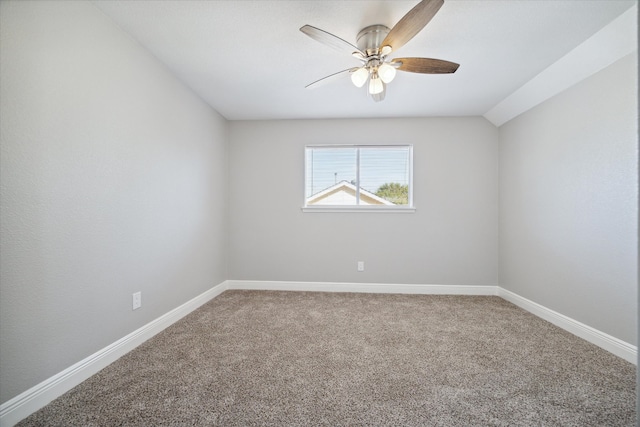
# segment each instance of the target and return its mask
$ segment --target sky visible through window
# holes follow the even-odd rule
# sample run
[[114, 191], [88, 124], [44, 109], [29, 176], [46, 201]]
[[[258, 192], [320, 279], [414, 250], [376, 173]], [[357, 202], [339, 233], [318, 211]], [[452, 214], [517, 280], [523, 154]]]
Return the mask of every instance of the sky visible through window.
[[357, 150], [360, 150], [360, 187], [374, 194], [384, 183], [398, 183], [404, 185], [409, 185], [409, 146], [398, 147], [333, 147], [329, 148], [321, 147], [308, 147], [306, 158], [306, 198], [312, 196], [342, 181], [346, 181], [355, 184], [357, 177]]

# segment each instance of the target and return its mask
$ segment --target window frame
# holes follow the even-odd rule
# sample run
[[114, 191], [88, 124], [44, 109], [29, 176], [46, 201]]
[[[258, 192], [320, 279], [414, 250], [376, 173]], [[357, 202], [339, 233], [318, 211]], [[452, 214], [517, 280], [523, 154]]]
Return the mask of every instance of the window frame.
[[[401, 213], [414, 213], [416, 210], [414, 203], [413, 192], [413, 162], [414, 160], [412, 144], [310, 144], [304, 146], [303, 204], [302, 212], [309, 213], [332, 212], [336, 213], [355, 212]], [[357, 149], [364, 148], [408, 148], [408, 205], [307, 205], [307, 168], [308, 162], [307, 156], [308, 150], [313, 148], [328, 149], [353, 148]], [[360, 153], [358, 149], [356, 159], [356, 179], [359, 183], [360, 177]], [[357, 194], [356, 198], [359, 202], [360, 185], [356, 186]]]

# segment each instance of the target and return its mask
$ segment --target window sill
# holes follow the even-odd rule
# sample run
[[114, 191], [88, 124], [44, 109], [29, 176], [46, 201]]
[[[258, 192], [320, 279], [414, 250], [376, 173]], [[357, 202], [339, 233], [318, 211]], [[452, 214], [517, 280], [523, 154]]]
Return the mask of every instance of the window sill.
[[312, 206], [301, 207], [302, 213], [345, 213], [364, 212], [371, 213], [369, 212], [382, 213], [415, 213], [416, 209], [415, 207], [385, 206]]

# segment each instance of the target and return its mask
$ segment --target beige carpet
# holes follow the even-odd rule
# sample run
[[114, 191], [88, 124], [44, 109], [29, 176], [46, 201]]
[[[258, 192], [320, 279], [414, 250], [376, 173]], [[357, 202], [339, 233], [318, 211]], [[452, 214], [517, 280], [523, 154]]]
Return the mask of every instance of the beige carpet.
[[635, 425], [635, 366], [524, 311], [498, 297], [394, 295], [260, 291], [227, 291], [23, 421], [21, 426], [152, 426], [156, 425], [287, 426], [329, 425], [334, 426], [630, 426]]

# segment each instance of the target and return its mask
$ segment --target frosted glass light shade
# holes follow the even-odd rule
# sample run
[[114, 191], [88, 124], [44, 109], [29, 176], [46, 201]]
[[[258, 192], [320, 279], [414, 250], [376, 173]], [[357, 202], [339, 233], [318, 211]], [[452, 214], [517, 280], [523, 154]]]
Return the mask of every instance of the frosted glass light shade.
[[378, 74], [380, 78], [383, 82], [388, 84], [389, 83], [395, 78], [396, 74], [396, 69], [392, 66], [387, 63], [384, 63], [378, 67]]
[[351, 79], [353, 83], [356, 87], [362, 87], [366, 82], [369, 76], [369, 72], [366, 68], [362, 67], [355, 71], [356, 72], [351, 73]]
[[384, 90], [384, 86], [382, 80], [378, 77], [379, 76], [375, 74], [371, 76], [371, 77], [369, 85], [369, 93], [372, 95], [378, 94], [382, 92]]

